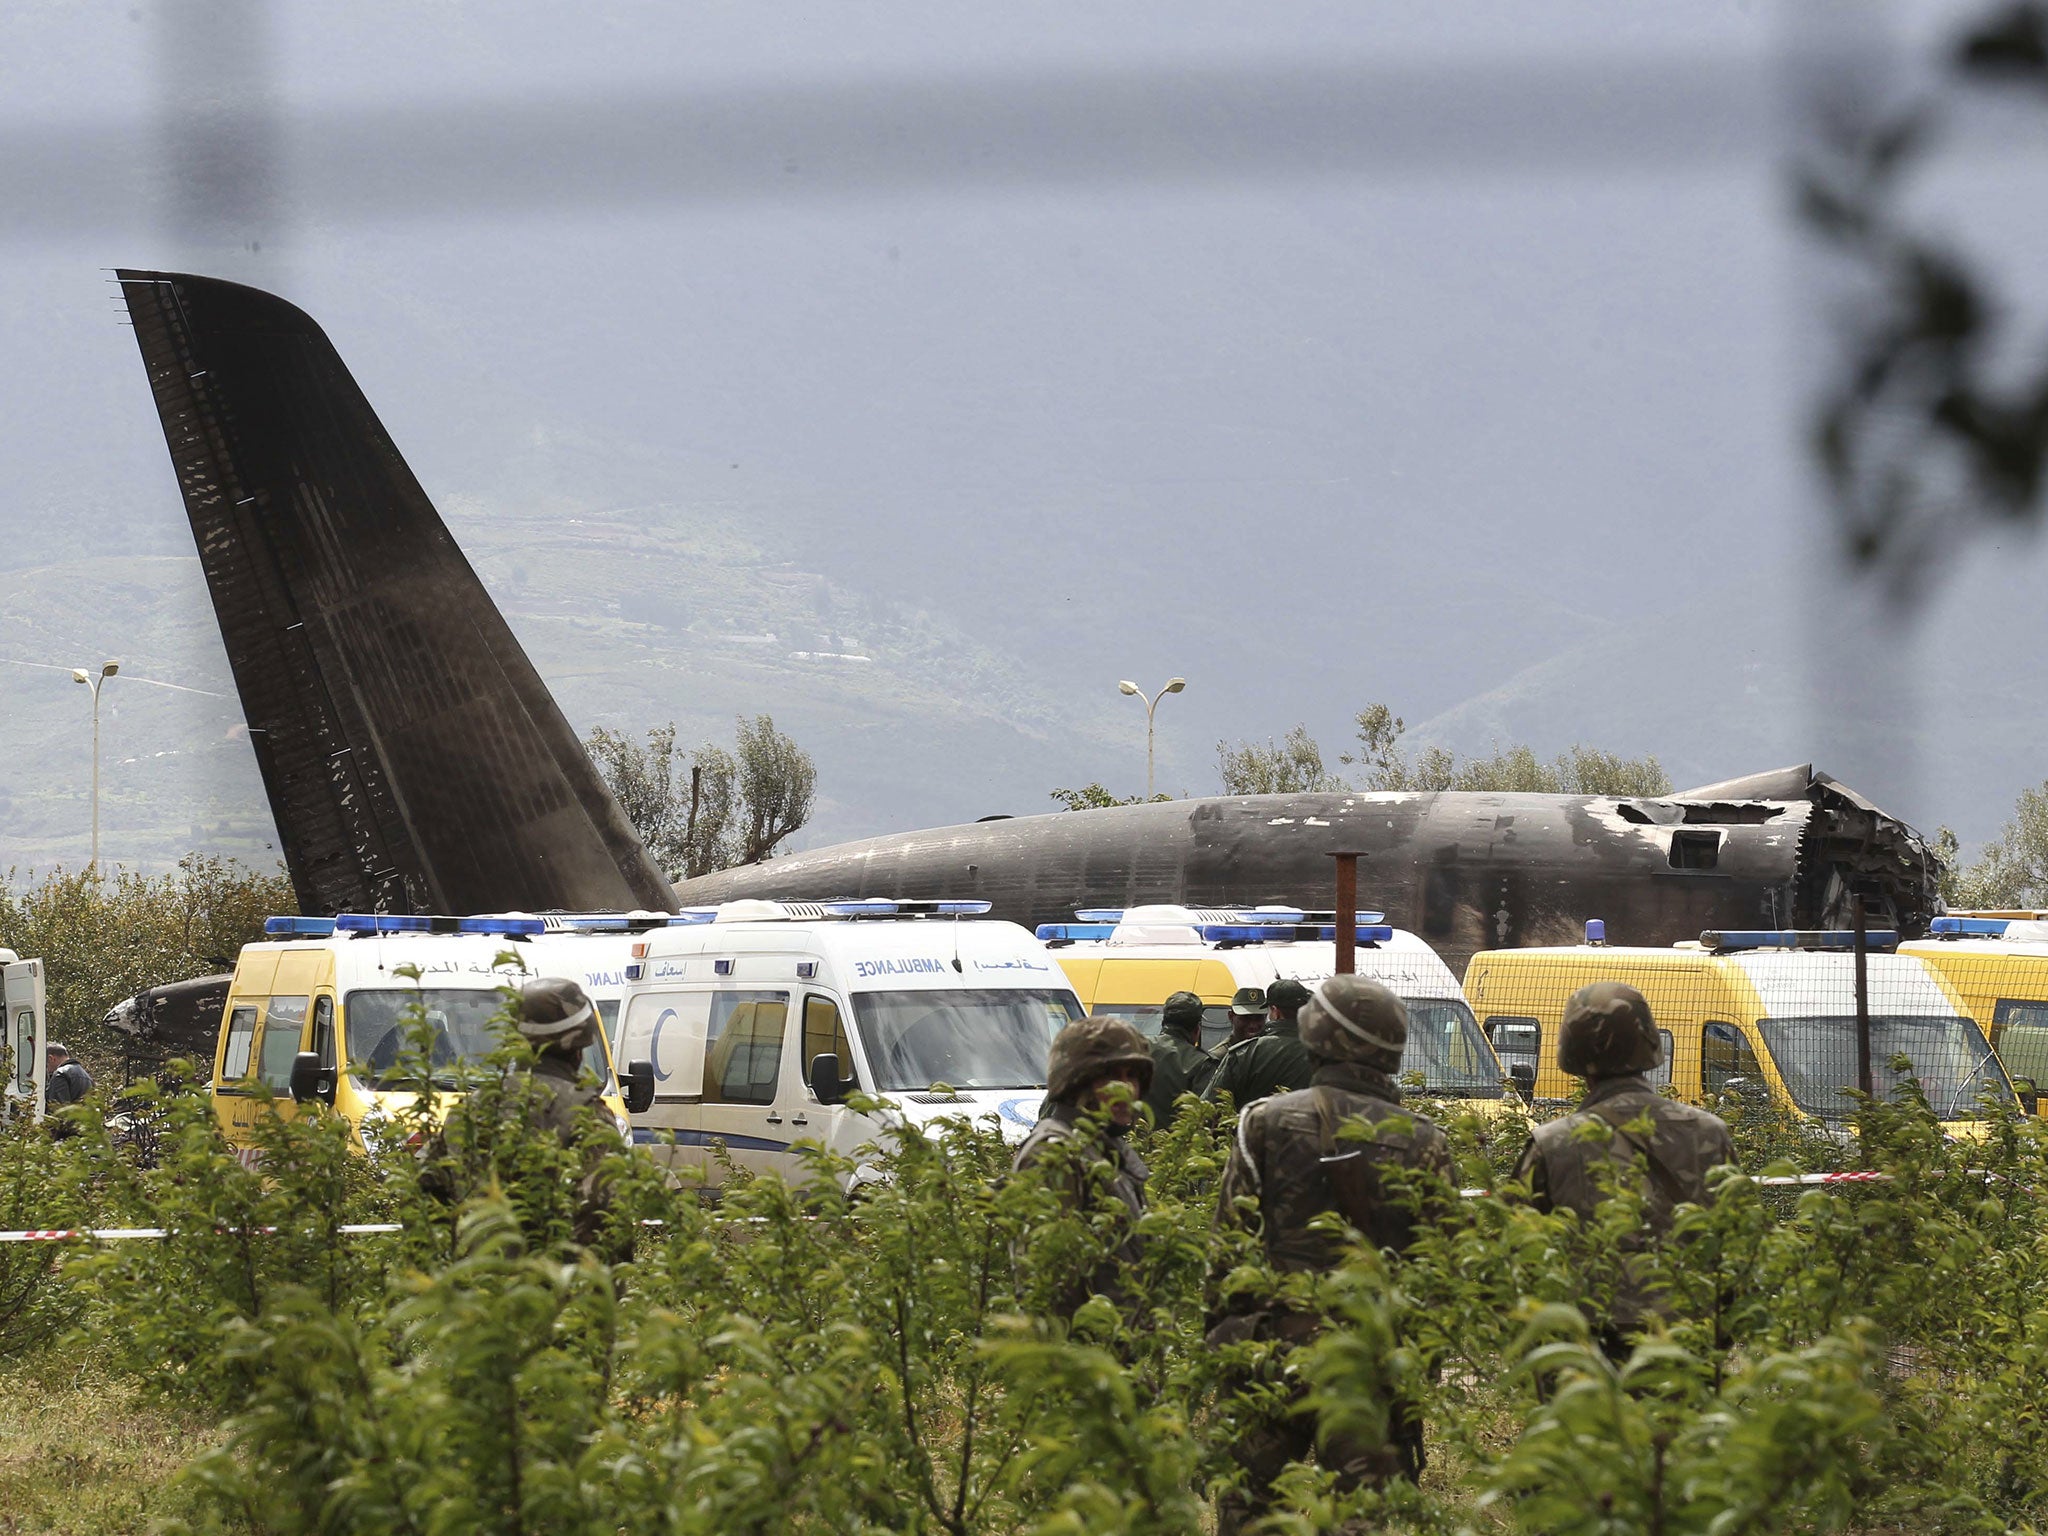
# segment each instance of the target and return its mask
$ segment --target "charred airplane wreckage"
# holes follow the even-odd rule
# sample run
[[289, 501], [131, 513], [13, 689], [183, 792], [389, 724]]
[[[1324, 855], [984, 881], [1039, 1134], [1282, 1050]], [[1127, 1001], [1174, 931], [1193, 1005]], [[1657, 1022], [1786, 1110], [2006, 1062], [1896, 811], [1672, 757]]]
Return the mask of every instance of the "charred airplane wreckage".
[[1860, 895], [1872, 925], [1918, 931], [1935, 909], [1939, 864], [1919, 835], [1826, 775], [1801, 766], [1657, 799], [1475, 793], [1317, 794], [1214, 798], [991, 820], [817, 849], [669, 887], [330, 341], [308, 315], [266, 292], [205, 277], [123, 270], [119, 274], [297, 895], [306, 913], [664, 908], [744, 897], [908, 896], [988, 899], [996, 915], [1028, 923], [1066, 921], [1076, 909], [1156, 903], [1329, 905], [1335, 851], [1359, 852], [1361, 902], [1427, 938], [1455, 964], [1478, 947], [1568, 941], [1595, 915], [1618, 942], [1662, 943], [1695, 936], [1705, 927], [1844, 927]]
[[1705, 928], [1847, 928], [1862, 895], [1869, 924], [1920, 931], [1930, 915], [1939, 865], [1917, 834], [1825, 775], [1801, 766], [1658, 799], [1464, 792], [1297, 794], [1173, 801], [991, 821], [838, 845], [686, 881], [676, 891], [687, 906], [769, 894], [794, 899], [907, 893], [990, 900], [995, 913], [1027, 923], [1070, 920], [1077, 909], [1172, 901], [1211, 907], [1256, 903], [1328, 908], [1333, 884], [1332, 851], [1358, 852], [1360, 903], [1422, 936], [1456, 967], [1478, 949], [1579, 941], [1586, 917], [1602, 917], [1614, 942], [1660, 944], [1696, 937]]

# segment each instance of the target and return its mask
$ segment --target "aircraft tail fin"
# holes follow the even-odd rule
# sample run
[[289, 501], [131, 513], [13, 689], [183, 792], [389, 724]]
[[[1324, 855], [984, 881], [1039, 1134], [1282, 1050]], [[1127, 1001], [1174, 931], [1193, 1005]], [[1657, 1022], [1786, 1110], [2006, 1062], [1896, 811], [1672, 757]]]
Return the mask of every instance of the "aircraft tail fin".
[[328, 338], [304, 312], [261, 290], [194, 275], [118, 271], [301, 910], [438, 911], [669, 908], [674, 897], [528, 659]]

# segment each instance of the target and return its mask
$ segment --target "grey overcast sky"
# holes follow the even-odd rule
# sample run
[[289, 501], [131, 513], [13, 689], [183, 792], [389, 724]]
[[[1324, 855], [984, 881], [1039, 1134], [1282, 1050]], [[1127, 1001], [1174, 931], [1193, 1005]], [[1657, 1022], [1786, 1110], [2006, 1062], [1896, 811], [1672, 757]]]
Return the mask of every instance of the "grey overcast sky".
[[[1885, 613], [1838, 580], [1800, 445], [1802, 399], [1825, 365], [1827, 289], [1790, 218], [1784, 164], [1793, 15], [1775, 4], [1091, 4], [309, 3], [17, 0], [0, 12], [0, 419], [0, 572], [19, 585], [115, 546], [165, 556], [154, 600], [203, 601], [145, 385], [102, 269], [122, 264], [207, 271], [276, 289], [320, 319], [465, 543], [508, 488], [508, 445], [578, 441], [620, 466], [590, 497], [738, 509], [763, 548], [844, 587], [924, 611], [983, 649], [1056, 720], [1049, 736], [906, 736], [896, 771], [860, 768], [839, 716], [754, 693], [739, 702], [795, 718], [827, 781], [859, 782], [820, 824], [833, 837], [1044, 807], [1053, 783], [1138, 783], [1143, 728], [1114, 681], [1192, 680], [1159, 714], [1163, 786], [1211, 791], [1215, 741], [1308, 726], [1334, 755], [1361, 705], [1385, 699], [1426, 736], [1472, 752], [1507, 738], [1658, 753], [1681, 785], [1810, 758], [1912, 819], [1985, 838], [2048, 768], [2038, 723], [2044, 628], [2037, 541], [1976, 542], [1911, 620]], [[1923, 199], [2041, 317], [2040, 135], [1961, 148], [1930, 171]], [[147, 644], [116, 603], [57, 634], [27, 605], [0, 632], [0, 660], [35, 663]], [[39, 668], [0, 666], [0, 713], [51, 720], [42, 752], [72, 771], [82, 710]], [[1861, 6], [1849, 26], [1910, 66], [1966, 9]], [[149, 658], [165, 680], [218, 688], [226, 670], [207, 625]], [[573, 723], [642, 724], [615, 695], [563, 682]], [[730, 687], [646, 706], [730, 712]], [[220, 768], [230, 798], [255, 793], [244, 761]], [[545, 677], [550, 642], [514, 614]], [[199, 712], [162, 726], [219, 733]]]

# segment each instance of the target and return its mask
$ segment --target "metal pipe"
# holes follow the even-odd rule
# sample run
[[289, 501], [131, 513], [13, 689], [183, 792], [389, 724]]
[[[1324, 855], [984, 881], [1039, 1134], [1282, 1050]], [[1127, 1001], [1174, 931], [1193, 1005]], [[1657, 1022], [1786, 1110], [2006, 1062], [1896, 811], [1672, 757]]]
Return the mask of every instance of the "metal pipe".
[[1868, 942], [1866, 901], [1862, 895], [1854, 897], [1854, 982], [1856, 1019], [1858, 1089], [1867, 1097], [1873, 1095], [1873, 1081], [1871, 1055], [1871, 1030], [1867, 962]]
[[1329, 855], [1336, 861], [1335, 940], [1335, 974], [1346, 975], [1355, 973], [1355, 951], [1357, 924], [1357, 867], [1359, 855], [1356, 851], [1341, 851]]

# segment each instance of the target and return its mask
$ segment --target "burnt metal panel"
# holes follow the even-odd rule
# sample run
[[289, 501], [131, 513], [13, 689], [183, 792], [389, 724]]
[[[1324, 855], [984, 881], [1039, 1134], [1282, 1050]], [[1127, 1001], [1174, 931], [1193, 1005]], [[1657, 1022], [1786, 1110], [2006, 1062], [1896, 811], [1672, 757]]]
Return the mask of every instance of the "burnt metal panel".
[[1162, 902], [1219, 905], [1268, 901], [1327, 908], [1333, 892], [1332, 851], [1360, 851], [1359, 904], [1423, 935], [1455, 969], [1479, 949], [1579, 941], [1587, 917], [1602, 917], [1616, 943], [1665, 944], [1696, 937], [1705, 928], [1828, 926], [1851, 888], [1914, 928], [1911, 914], [1932, 911], [1934, 870], [1915, 859], [1916, 836], [1882, 813], [1864, 813], [1811, 780], [1816, 796], [1783, 803], [1712, 801], [1702, 813], [1722, 838], [1712, 868], [1674, 867], [1671, 845], [1693, 821], [1685, 801], [1633, 802], [1603, 797], [1468, 793], [1289, 795], [1204, 799], [1025, 817], [868, 839], [697, 878], [677, 887], [679, 901], [702, 904], [748, 896], [818, 899], [837, 895], [975, 897], [992, 901], [995, 914], [1028, 924], [1070, 920], [1075, 908]]
[[305, 313], [266, 292], [201, 276], [122, 270], [119, 274], [301, 909], [465, 912], [498, 909], [667, 907], [670, 891], [530, 663], [327, 337]]

